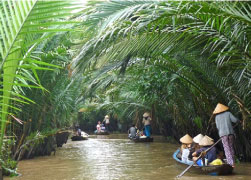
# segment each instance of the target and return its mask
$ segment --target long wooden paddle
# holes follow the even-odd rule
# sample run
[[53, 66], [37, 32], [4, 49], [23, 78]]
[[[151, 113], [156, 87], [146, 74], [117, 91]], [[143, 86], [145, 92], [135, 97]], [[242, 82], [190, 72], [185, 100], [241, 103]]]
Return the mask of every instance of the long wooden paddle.
[[202, 152], [201, 153], [197, 160], [194, 162], [189, 166], [180, 174], [177, 176], [175, 177], [178, 178], [179, 178], [185, 174], [196, 162], [204, 156], [205, 156], [206, 153], [212, 149], [215, 145], [221, 141], [221, 138], [209, 148]]

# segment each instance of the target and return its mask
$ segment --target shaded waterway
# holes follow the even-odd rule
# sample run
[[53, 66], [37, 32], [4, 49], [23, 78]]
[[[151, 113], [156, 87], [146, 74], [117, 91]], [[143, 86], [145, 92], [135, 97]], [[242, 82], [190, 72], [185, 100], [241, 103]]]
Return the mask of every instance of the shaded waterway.
[[[18, 172], [22, 174], [21, 176], [12, 178], [6, 177], [3, 180], [153, 180], [173, 179], [185, 169], [179, 165], [172, 159], [172, 155], [178, 146], [178, 144], [172, 144], [168, 143], [161, 137], [155, 137], [155, 142], [151, 143], [134, 143], [127, 139], [126, 135], [110, 135], [108, 136], [94, 136], [85, 141], [77, 141], [73, 142], [70, 140], [62, 148], [58, 148], [55, 156], [39, 157], [29, 160], [20, 161], [18, 167]], [[251, 179], [251, 163], [246, 164], [242, 163], [237, 165], [234, 175], [228, 176], [208, 176], [187, 172], [181, 179], [197, 180], [206, 179], [204, 180], [218, 179], [222, 180], [245, 179]]]

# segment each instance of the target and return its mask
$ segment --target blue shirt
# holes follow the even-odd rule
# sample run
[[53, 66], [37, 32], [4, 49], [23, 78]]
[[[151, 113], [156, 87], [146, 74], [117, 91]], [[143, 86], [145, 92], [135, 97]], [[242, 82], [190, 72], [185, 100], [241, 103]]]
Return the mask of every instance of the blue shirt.
[[[205, 157], [207, 160], [208, 158], [208, 163], [209, 163], [216, 159], [217, 158], [216, 153], [216, 148], [215, 147], [211, 147], [213, 148], [209, 151], [207, 153]], [[196, 151], [196, 154], [199, 155], [201, 155], [199, 154], [203, 151], [206, 151], [209, 147], [210, 149], [210, 146], [207, 146], [203, 147]]]

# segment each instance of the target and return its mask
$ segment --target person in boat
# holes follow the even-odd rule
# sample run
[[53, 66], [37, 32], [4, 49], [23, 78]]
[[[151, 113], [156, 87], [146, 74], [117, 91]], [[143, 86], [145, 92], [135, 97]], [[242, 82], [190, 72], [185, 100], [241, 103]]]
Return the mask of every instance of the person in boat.
[[103, 122], [105, 125], [106, 131], [109, 131], [110, 121], [109, 115], [106, 115], [103, 121]]
[[193, 157], [192, 154], [196, 151], [200, 149], [199, 143], [204, 136], [201, 134], [199, 134], [193, 138], [193, 141], [190, 148], [189, 147], [190, 152], [188, 157], [191, 161]]
[[180, 142], [183, 144], [181, 144], [180, 153], [176, 156], [179, 158], [184, 162], [186, 162], [190, 159], [188, 159], [189, 154], [190, 150], [189, 152], [189, 146], [190, 148], [192, 141], [193, 143], [192, 137], [189, 135], [188, 134], [184, 135], [184, 136], [180, 138]]
[[98, 123], [96, 126], [96, 132], [101, 132], [101, 122], [99, 120]]
[[106, 128], [104, 124], [102, 122], [101, 127], [101, 132], [105, 132], [106, 130]]
[[214, 143], [213, 139], [208, 136], [204, 136], [199, 143], [199, 144], [201, 147], [200, 149], [196, 151], [192, 154], [193, 158], [194, 163], [195, 162], [197, 161], [197, 164], [197, 165], [202, 166], [203, 166], [203, 164], [207, 165], [208, 164], [215, 160], [217, 158], [216, 153], [216, 148], [214, 147], [208, 151], [203, 159], [202, 158], [198, 160], [198, 162], [197, 160], [199, 155], [204, 152], [214, 144]]
[[145, 112], [143, 115], [143, 119], [142, 124], [143, 122], [145, 130], [144, 133], [145, 135], [148, 139], [151, 135], [151, 120], [152, 120], [150, 116], [150, 113], [149, 112]]
[[77, 136], [81, 136], [81, 129], [79, 127], [77, 130]]
[[222, 140], [223, 145], [225, 154], [227, 161], [227, 163], [234, 167], [234, 146], [233, 148], [234, 142], [234, 136], [235, 134], [232, 125], [232, 123], [236, 123], [240, 121], [232, 114], [232, 113], [228, 111], [229, 109], [230, 108], [222, 104], [218, 103], [213, 113], [213, 114], [217, 115], [215, 117], [216, 126], [218, 130], [219, 135]]
[[128, 136], [130, 139], [134, 139], [137, 138], [137, 128], [134, 123], [133, 125], [132, 123], [132, 125], [128, 131]]

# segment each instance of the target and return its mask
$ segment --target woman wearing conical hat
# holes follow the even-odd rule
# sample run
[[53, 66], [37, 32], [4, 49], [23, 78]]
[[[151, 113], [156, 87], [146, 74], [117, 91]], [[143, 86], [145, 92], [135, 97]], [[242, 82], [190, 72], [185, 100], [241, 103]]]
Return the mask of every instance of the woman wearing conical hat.
[[182, 143], [181, 147], [181, 151], [182, 153], [183, 149], [188, 148], [190, 147], [193, 141], [192, 137], [188, 134], [184, 135], [184, 136], [180, 138], [180, 142]]
[[193, 158], [192, 154], [196, 151], [200, 149], [199, 143], [204, 136], [201, 134], [199, 134], [193, 138], [193, 144], [192, 142], [190, 149], [189, 147], [190, 153], [188, 157], [190, 158], [188, 159], [191, 159]]
[[232, 125], [232, 123], [236, 123], [239, 121], [236, 117], [232, 115], [232, 113], [228, 111], [229, 109], [228, 107], [222, 104], [218, 103], [213, 113], [214, 114], [216, 115], [215, 119], [216, 123], [216, 126], [218, 130], [219, 136], [221, 137], [225, 153], [227, 159], [227, 163], [234, 167], [234, 149], [233, 145], [234, 141], [234, 131]]
[[[198, 150], [196, 151], [192, 154], [193, 158], [194, 163], [198, 158], [199, 155], [204, 151], [205, 151], [213, 145], [214, 143], [213, 139], [208, 136], [205, 136], [199, 141], [199, 145], [202, 147]], [[209, 150], [206, 154], [205, 158], [207, 161], [207, 163], [210, 163], [217, 158], [216, 153], [216, 149], [215, 147], [211, 147], [213, 148]], [[204, 165], [202, 164], [202, 160], [201, 159], [197, 161], [197, 164], [200, 166]]]
[[107, 131], [109, 131], [110, 120], [109, 115], [106, 115], [103, 121], [103, 122], [105, 125], [106, 132]]
[[179, 152], [181, 152], [180, 157], [181, 155], [181, 160], [186, 163], [190, 163], [190, 161], [188, 157], [190, 153], [189, 146], [190, 148], [192, 141], [193, 143], [192, 137], [189, 135], [188, 134], [184, 135], [181, 139], [180, 137], [180, 142], [182, 143], [181, 147], [181, 151]]

